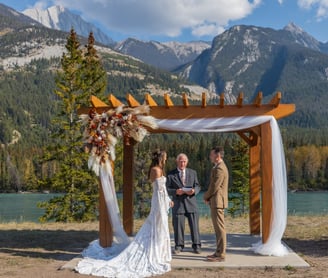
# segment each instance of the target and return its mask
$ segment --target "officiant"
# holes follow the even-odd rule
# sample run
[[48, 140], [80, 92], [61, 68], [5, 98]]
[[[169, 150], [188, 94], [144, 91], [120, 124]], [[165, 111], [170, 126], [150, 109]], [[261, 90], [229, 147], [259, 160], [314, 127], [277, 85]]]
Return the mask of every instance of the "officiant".
[[187, 218], [190, 229], [192, 242], [193, 251], [199, 255], [201, 252], [201, 245], [199, 229], [199, 215], [196, 197], [200, 190], [199, 184], [196, 171], [189, 168], [187, 168], [188, 162], [188, 156], [182, 153], [177, 156], [176, 160], [177, 168], [169, 172], [167, 176], [167, 180], [166, 184], [168, 193], [173, 198], [174, 206], [172, 209], [172, 219], [174, 231], [175, 247], [173, 253], [178, 254], [184, 249], [185, 245], [184, 240], [185, 218]]

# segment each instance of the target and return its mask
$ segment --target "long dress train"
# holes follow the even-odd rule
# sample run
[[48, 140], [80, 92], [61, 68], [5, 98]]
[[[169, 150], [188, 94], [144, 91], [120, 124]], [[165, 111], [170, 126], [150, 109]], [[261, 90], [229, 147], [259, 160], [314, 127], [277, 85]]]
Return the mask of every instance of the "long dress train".
[[87, 257], [80, 261], [76, 268], [77, 271], [82, 274], [89, 274], [97, 276], [110, 277], [134, 278], [141, 277], [147, 277], [162, 274], [171, 270], [170, 262], [171, 260], [171, 252], [170, 237], [168, 225], [168, 213], [170, 200], [166, 190], [166, 178], [163, 176], [158, 178], [152, 183], [153, 193], [151, 203], [151, 210], [149, 215], [132, 242], [120, 253], [115, 257], [109, 257], [109, 259], [99, 259], [92, 257]]

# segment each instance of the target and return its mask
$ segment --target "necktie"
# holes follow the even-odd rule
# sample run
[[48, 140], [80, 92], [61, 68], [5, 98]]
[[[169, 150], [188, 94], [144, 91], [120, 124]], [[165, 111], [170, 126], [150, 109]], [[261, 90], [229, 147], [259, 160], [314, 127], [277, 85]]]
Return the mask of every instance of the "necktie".
[[185, 184], [185, 176], [184, 171], [181, 171], [181, 180], [183, 184], [184, 186]]

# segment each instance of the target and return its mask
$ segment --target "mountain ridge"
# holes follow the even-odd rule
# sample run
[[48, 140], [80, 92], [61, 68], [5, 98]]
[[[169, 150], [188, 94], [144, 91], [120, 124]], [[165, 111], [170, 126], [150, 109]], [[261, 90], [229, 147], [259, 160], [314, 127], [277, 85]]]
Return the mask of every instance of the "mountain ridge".
[[107, 35], [94, 25], [90, 23], [85, 21], [81, 16], [76, 14], [61, 6], [52, 6], [44, 10], [36, 8], [25, 9], [22, 13], [27, 16], [28, 16], [41, 24], [46, 27], [67, 32], [73, 27], [77, 34], [87, 38], [89, 34], [92, 31], [97, 42], [110, 46], [116, 43]]
[[159, 68], [167, 70], [171, 70], [177, 67], [187, 63], [193, 60], [205, 49], [210, 47], [209, 43], [201, 41], [187, 42], [182, 43], [173, 41], [169, 42], [148, 41], [144, 41], [134, 38], [127, 38], [127, 39], [117, 44], [114, 49], [120, 52], [128, 55], [133, 56], [141, 60], [146, 63]]
[[179, 69], [180, 75], [185, 78], [217, 93], [225, 92], [225, 97], [233, 101], [240, 91], [244, 91], [244, 102], [251, 103], [259, 91], [263, 92], [264, 100], [268, 100], [278, 91], [283, 92], [283, 101], [296, 104], [297, 110], [295, 114], [289, 117], [288, 121], [303, 127], [318, 127], [328, 124], [323, 118], [328, 116], [325, 106], [328, 101], [328, 55], [318, 50], [304, 46], [308, 37], [303, 40], [299, 37], [296, 41], [294, 34], [287, 30], [277, 30], [253, 26], [240, 25], [233, 27], [214, 38], [211, 48], [204, 51], [192, 62]]

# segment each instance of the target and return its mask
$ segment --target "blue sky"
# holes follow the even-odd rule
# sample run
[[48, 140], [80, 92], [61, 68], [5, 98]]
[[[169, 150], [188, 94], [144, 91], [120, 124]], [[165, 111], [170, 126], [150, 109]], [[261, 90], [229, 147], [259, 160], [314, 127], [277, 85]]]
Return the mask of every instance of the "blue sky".
[[290, 22], [293, 22], [322, 42], [328, 41], [328, 0], [322, 0], [195, 0], [38, 0], [8, 0], [0, 2], [19, 11], [35, 6], [45, 8], [57, 4], [61, 5], [80, 14], [84, 19], [95, 24], [116, 41], [122, 40], [128, 37], [134, 37], [145, 40], [172, 41], [212, 40], [214, 36], [234, 25], [243, 24], [281, 29]]

